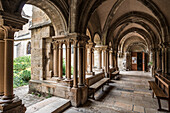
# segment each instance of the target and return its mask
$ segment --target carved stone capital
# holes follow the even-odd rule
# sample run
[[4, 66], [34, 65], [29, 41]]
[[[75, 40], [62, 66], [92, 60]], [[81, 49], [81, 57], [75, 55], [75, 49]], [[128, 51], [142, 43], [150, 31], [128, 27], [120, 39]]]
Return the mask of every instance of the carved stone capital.
[[0, 11], [0, 19], [1, 17], [0, 24], [2, 26], [10, 26], [15, 29], [19, 29], [18, 30], [22, 29], [22, 26], [28, 22], [28, 20], [24, 18], [20, 17], [22, 16], [18, 16], [2, 11]]

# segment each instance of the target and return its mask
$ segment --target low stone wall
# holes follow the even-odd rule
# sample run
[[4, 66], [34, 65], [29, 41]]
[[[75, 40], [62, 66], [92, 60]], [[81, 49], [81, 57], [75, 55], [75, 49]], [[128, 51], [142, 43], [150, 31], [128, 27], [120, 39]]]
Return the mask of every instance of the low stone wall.
[[52, 81], [46, 81], [34, 80], [30, 80], [29, 85], [29, 93], [39, 93], [43, 95], [46, 95], [50, 94], [56, 96], [67, 99], [69, 99], [71, 94], [71, 87], [61, 85]]

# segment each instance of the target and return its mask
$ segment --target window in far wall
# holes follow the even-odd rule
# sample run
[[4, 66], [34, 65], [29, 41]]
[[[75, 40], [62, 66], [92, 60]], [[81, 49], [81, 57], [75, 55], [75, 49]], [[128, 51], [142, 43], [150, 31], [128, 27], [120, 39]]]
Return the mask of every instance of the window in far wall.
[[31, 54], [31, 42], [28, 42], [27, 47], [27, 54]]

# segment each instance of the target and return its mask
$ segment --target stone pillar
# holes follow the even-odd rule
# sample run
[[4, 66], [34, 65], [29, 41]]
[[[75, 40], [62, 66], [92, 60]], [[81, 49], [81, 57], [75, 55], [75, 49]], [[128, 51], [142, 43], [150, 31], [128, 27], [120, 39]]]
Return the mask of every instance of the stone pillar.
[[84, 61], [83, 57], [84, 53], [83, 55], [84, 51], [84, 47], [85, 45], [84, 41], [80, 41], [78, 42], [79, 56], [79, 86], [84, 86], [83, 75], [84, 77], [83, 73], [84, 75], [84, 68], [85, 70], [84, 62], [82, 61]]
[[167, 75], [168, 71], [168, 49], [169, 48], [165, 47], [165, 72]]
[[102, 52], [99, 48], [98, 50], [99, 62], [98, 69], [102, 69]]
[[93, 53], [93, 48], [94, 44], [92, 42], [88, 42], [90, 43], [86, 46], [88, 50], [88, 62], [89, 60], [88, 65], [89, 65], [88, 68], [89, 66], [88, 71], [86, 74], [89, 75], [94, 75], [93, 68], [93, 63], [94, 59], [93, 56], [94, 58]]
[[4, 39], [5, 43], [5, 52], [4, 50], [5, 55], [4, 58], [5, 56], [4, 61], [4, 96], [2, 98], [5, 102], [9, 103], [12, 102], [13, 97], [14, 99], [13, 88], [13, 53], [14, 37], [14, 33], [15, 31], [11, 28], [7, 27], [6, 29], [9, 31], [7, 31], [7, 35]]
[[102, 52], [102, 67], [105, 71], [105, 53], [103, 49]]
[[162, 72], [165, 73], [165, 47], [162, 47]]
[[118, 70], [117, 61], [117, 51], [115, 49], [114, 54], [114, 66], [116, 69], [117, 70]]
[[94, 50], [92, 50], [92, 69], [94, 66]]
[[57, 61], [58, 57], [58, 45], [55, 41], [53, 44], [53, 67], [54, 77], [57, 77], [58, 75], [58, 59]]
[[160, 52], [158, 48], [157, 53], [157, 70], [160, 70]]
[[[7, 13], [9, 15], [6, 15], [6, 12], [3, 11], [2, 10], [0, 15], [1, 17], [0, 22], [1, 20], [1, 25], [0, 27], [3, 29], [0, 29], [0, 48], [1, 56], [0, 61], [0, 65], [1, 75], [0, 73], [1, 79], [4, 79], [4, 84], [2, 80], [1, 80], [0, 81], [0, 87], [4, 86], [4, 93], [2, 98], [0, 98], [0, 112], [5, 113], [9, 113], [13, 112], [18, 113], [25, 113], [26, 109], [22, 103], [22, 99], [21, 101], [17, 96], [16, 99], [13, 93], [13, 55], [14, 37], [14, 33], [19, 29], [21, 29], [23, 24], [27, 23], [27, 20], [23, 18], [19, 15], [17, 15], [17, 13], [14, 15]], [[4, 66], [2, 60], [4, 57]], [[5, 22], [5, 26], [3, 25]], [[4, 72], [2, 71], [4, 68]], [[2, 78], [2, 74], [3, 72], [3, 76]], [[17, 18], [17, 21], [13, 21], [16, 20]], [[2, 87], [1, 92], [3, 89]], [[4, 41], [3, 43], [1, 42]], [[3, 48], [4, 46], [4, 50]], [[2, 84], [1, 82], [2, 81]]]
[[57, 79], [62, 80], [63, 76], [63, 51], [62, 44], [63, 46], [62, 42], [59, 42], [59, 78]]
[[4, 92], [4, 42], [3, 37], [4, 39], [4, 34], [1, 32], [3, 32], [1, 29], [0, 33], [1, 31], [0, 38], [0, 73], [1, 71], [0, 76], [0, 96], [3, 96]]
[[76, 40], [74, 40], [74, 71], [73, 76], [74, 80], [73, 85], [74, 88], [78, 88], [78, 76], [77, 69], [78, 71], [77, 65], [78, 61], [77, 54], [77, 45], [78, 41]]
[[105, 76], [108, 77], [109, 65], [109, 52], [106, 48], [105, 50]]
[[108, 67], [113, 68], [113, 52], [112, 48], [109, 52], [109, 56], [110, 66]]
[[66, 72], [67, 78], [67, 80], [71, 80], [71, 43], [69, 39], [67, 42], [67, 60], [66, 58], [67, 62], [66, 60], [67, 64], [67, 68], [66, 66], [67, 74]]

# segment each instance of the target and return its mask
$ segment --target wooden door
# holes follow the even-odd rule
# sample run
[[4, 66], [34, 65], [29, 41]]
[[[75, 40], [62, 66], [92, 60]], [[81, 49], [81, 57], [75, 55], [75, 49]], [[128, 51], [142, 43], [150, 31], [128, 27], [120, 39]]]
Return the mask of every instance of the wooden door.
[[131, 64], [132, 64], [131, 70], [132, 69], [133, 71], [137, 71], [137, 52], [132, 52], [131, 56], [132, 60]]

